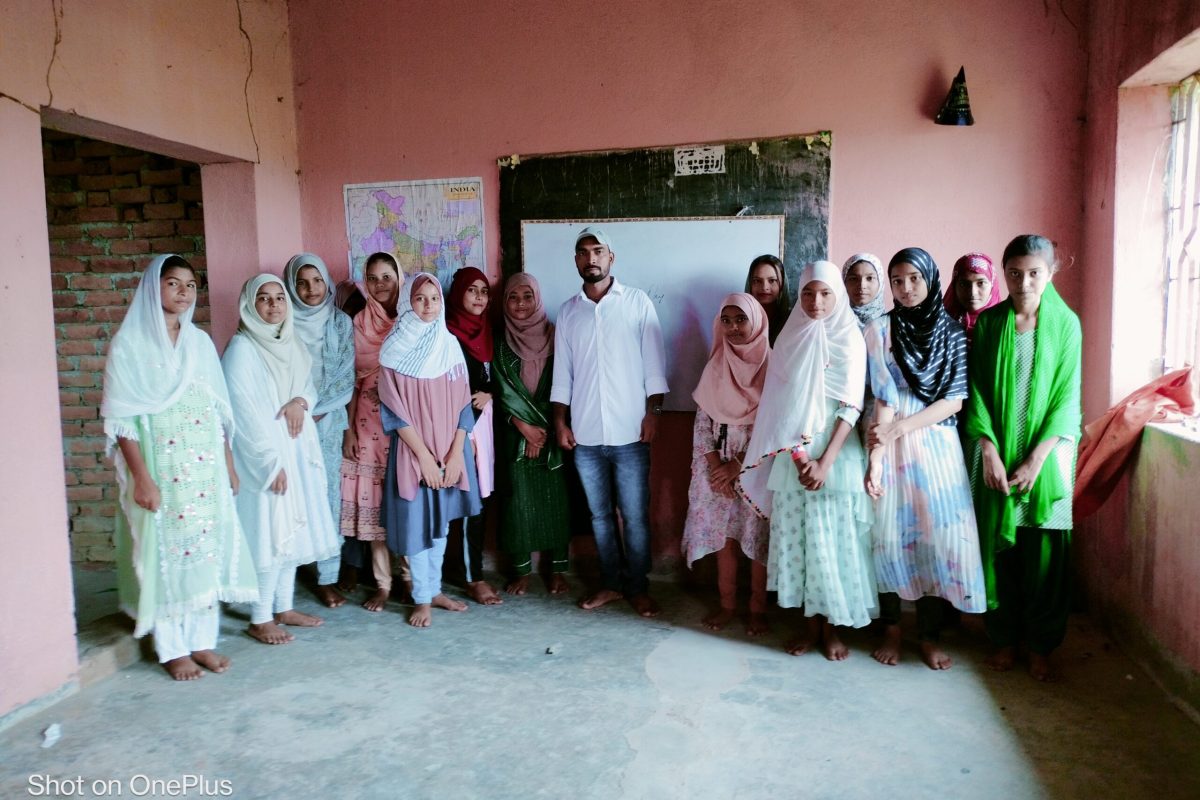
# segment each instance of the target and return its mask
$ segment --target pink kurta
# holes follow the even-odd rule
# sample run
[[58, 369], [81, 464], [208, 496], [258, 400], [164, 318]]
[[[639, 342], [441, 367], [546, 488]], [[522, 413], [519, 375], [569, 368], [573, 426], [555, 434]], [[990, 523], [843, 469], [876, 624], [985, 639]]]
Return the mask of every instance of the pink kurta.
[[356, 412], [350, 422], [357, 438], [354, 460], [343, 458], [341, 467], [342, 497], [340, 528], [343, 536], [368, 541], [386, 541], [386, 532], [381, 522], [382, 485], [384, 480], [389, 449], [389, 436], [383, 431], [378, 388], [379, 371], [375, 370], [364, 377], [356, 387]]
[[739, 497], [725, 497], [715, 493], [708, 482], [705, 454], [717, 450], [725, 460], [745, 451], [751, 437], [753, 425], [727, 425], [724, 441], [719, 443], [721, 425], [710, 418], [702, 409], [698, 409], [694, 426], [692, 476], [688, 497], [688, 513], [681, 545], [688, 566], [703, 556], [724, 549], [727, 539], [735, 539], [747, 557], [764, 564], [768, 555], [769, 521], [759, 518], [751, 506]]

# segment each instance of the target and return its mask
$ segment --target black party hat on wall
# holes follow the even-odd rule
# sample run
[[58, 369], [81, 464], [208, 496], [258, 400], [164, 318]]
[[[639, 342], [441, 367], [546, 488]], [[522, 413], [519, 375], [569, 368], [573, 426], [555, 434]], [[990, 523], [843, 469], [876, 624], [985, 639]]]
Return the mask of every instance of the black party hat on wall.
[[935, 118], [936, 125], [969, 126], [975, 124], [971, 110], [965, 78], [965, 68], [961, 67], [954, 79], [946, 98]]

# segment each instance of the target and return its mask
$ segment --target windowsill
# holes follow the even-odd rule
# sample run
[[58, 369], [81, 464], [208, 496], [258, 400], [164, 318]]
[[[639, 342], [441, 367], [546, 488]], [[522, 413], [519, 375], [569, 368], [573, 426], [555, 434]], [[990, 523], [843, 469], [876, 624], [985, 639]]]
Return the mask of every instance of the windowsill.
[[1176, 421], [1168, 422], [1152, 422], [1147, 424], [1147, 428], [1152, 428], [1167, 435], [1200, 445], [1200, 419], [1192, 418], [1185, 422]]

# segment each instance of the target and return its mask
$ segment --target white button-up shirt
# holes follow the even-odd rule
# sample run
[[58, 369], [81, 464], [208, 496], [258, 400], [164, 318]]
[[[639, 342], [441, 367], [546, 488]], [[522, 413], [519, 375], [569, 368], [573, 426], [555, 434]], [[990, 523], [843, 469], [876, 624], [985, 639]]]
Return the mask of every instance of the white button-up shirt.
[[665, 354], [661, 327], [652, 301], [641, 289], [623, 286], [614, 277], [611, 287], [597, 304], [581, 292], [561, 305], [556, 322], [554, 362], [551, 401], [570, 406], [571, 426], [577, 444], [619, 446], [639, 441], [648, 396], [668, 392], [665, 374]]

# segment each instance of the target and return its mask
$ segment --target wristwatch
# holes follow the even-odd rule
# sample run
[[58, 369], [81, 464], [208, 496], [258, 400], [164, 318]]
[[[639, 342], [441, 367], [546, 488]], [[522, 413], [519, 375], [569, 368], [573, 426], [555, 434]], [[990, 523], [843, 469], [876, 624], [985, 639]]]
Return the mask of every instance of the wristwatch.
[[662, 415], [663, 408], [661, 404], [655, 404], [650, 409], [650, 413], [656, 416]]

